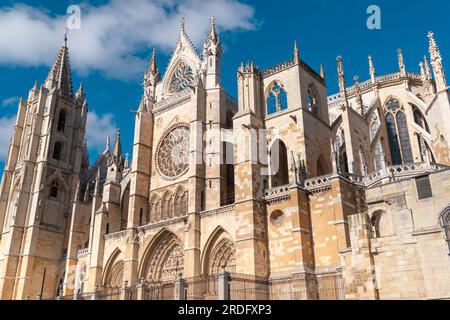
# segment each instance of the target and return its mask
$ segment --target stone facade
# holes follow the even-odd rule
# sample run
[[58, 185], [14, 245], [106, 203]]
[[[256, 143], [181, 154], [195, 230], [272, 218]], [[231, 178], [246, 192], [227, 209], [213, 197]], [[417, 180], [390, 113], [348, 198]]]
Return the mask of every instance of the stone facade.
[[[231, 274], [231, 297], [239, 291], [238, 281], [246, 281], [254, 292], [257, 286], [269, 286], [266, 296], [259, 292], [254, 297], [276, 299], [442, 299], [450, 297], [450, 180], [449, 159], [450, 123], [450, 100], [440, 53], [433, 34], [429, 35], [430, 63], [426, 57], [419, 73], [407, 72], [399, 49], [399, 73], [376, 77], [373, 58], [369, 57], [370, 80], [346, 87], [342, 57], [338, 57], [339, 93], [328, 97], [323, 69], [318, 73], [301, 60], [297, 43], [291, 59], [261, 72], [252, 62], [237, 68], [238, 100], [234, 100], [221, 85], [222, 47], [213, 19], [202, 53], [198, 53], [182, 25], [179, 38], [165, 74], [161, 77], [154, 54], [144, 77], [144, 92], [136, 114], [132, 162], [123, 155], [119, 131], [111, 151], [108, 138], [105, 150], [93, 165], [89, 165], [84, 139], [87, 105], [83, 88], [73, 95], [67, 44], [63, 45], [45, 83], [32, 89], [27, 101], [21, 101], [0, 192], [0, 299], [33, 299], [92, 295], [98, 297], [107, 292], [117, 298], [152, 298], [143, 286], [165, 288], [169, 291], [155, 298], [179, 297], [185, 294], [179, 287], [184, 282], [192, 290], [200, 279], [216, 279], [223, 289], [223, 270]], [[210, 289], [187, 296], [203, 299], [218, 296]]]

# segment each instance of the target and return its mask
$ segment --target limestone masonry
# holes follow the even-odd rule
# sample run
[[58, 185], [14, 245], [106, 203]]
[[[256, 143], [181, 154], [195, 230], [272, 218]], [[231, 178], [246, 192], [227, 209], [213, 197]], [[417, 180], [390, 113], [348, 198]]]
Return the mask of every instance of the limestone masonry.
[[132, 159], [123, 155], [119, 130], [111, 149], [109, 138], [104, 151], [94, 163], [89, 163], [85, 139], [86, 120], [89, 114], [83, 86], [74, 94], [67, 40], [63, 44], [45, 82], [32, 88], [26, 100], [21, 99], [0, 189], [0, 299], [249, 299], [450, 299], [450, 98], [441, 55], [433, 33], [429, 33], [429, 51], [420, 64], [420, 72], [413, 73], [405, 66], [402, 51], [398, 50], [398, 72], [377, 76], [373, 57], [368, 58], [370, 79], [362, 82], [355, 76], [353, 86], [346, 85], [343, 58], [337, 57], [340, 93], [328, 97], [323, 66], [318, 73], [301, 60], [296, 42], [292, 58], [266, 70], [260, 70], [251, 62], [239, 67], [237, 73], [237, 101], [226, 92], [221, 83], [221, 64], [223, 51], [213, 20], [200, 55], [189, 38], [182, 22], [179, 38], [164, 75], [160, 74], [154, 54], [144, 77], [142, 99], [136, 112]]

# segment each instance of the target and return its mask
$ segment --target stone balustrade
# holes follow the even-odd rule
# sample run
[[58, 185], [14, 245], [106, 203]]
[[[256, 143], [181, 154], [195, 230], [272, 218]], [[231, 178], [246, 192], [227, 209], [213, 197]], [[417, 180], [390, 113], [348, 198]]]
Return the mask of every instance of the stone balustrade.
[[127, 230], [123, 230], [121, 231], [105, 235], [105, 241], [112, 240], [117, 240], [127, 236]]
[[[445, 170], [450, 170], [450, 167], [422, 162], [411, 164], [389, 166], [384, 169], [376, 171], [365, 176], [348, 173], [333, 174], [311, 178], [296, 186], [306, 190], [311, 193], [321, 192], [330, 189], [332, 180], [340, 178], [360, 187], [367, 188], [375, 186], [385, 182], [389, 182], [398, 181], [422, 175]], [[267, 202], [271, 202], [290, 198], [290, 190], [296, 185], [287, 185], [264, 190], [264, 198]]]
[[77, 255], [77, 257], [78, 259], [86, 257], [89, 253], [89, 248], [86, 248], [78, 250]]

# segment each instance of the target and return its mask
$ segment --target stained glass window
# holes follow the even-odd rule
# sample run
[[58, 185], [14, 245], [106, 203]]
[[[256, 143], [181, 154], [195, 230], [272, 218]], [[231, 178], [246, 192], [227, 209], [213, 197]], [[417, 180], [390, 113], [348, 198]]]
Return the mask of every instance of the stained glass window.
[[386, 107], [387, 111], [386, 116], [386, 123], [392, 162], [395, 165], [413, 162], [413, 157], [407, 124], [406, 117], [402, 107], [401, 106], [399, 101], [395, 99], [390, 99], [387, 103]]
[[397, 113], [396, 117], [398, 130], [403, 158], [403, 163], [412, 163], [413, 161], [413, 156], [410, 141], [409, 135], [408, 131], [406, 118], [404, 112], [401, 111]]
[[163, 138], [158, 150], [157, 157], [157, 162], [158, 168], [162, 175], [168, 178], [176, 178], [184, 174], [189, 169], [190, 136], [189, 127], [185, 126], [179, 126], [171, 131]]

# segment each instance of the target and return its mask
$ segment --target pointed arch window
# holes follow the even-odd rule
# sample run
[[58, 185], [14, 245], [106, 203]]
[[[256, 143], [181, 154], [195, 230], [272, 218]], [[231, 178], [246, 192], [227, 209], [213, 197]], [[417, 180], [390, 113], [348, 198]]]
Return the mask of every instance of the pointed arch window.
[[413, 162], [413, 158], [410, 140], [408, 130], [406, 118], [403, 108], [397, 99], [391, 99], [387, 102], [386, 109], [387, 111], [385, 116], [390, 148], [391, 152], [392, 164], [396, 165], [400, 164], [411, 163]]
[[280, 82], [276, 81], [270, 86], [268, 94], [267, 97], [267, 114], [269, 115], [274, 113], [280, 111], [287, 109], [288, 105], [287, 104], [287, 95], [283, 85]]
[[318, 97], [317, 92], [315, 88], [311, 83], [308, 87], [308, 110], [313, 113], [316, 114], [318, 114], [319, 103], [318, 102]]
[[169, 88], [169, 93], [177, 93], [183, 91], [189, 87], [192, 87], [194, 84], [194, 74], [192, 69], [189, 65], [184, 62], [180, 62], [176, 68], [172, 77], [170, 81]]
[[57, 131], [62, 132], [64, 132], [66, 123], [66, 120], [67, 114], [65, 110], [61, 110], [59, 114], [57, 126]]
[[61, 160], [62, 156], [63, 147], [63, 143], [61, 142], [56, 142], [54, 146], [53, 155], [53, 159], [57, 160]]

